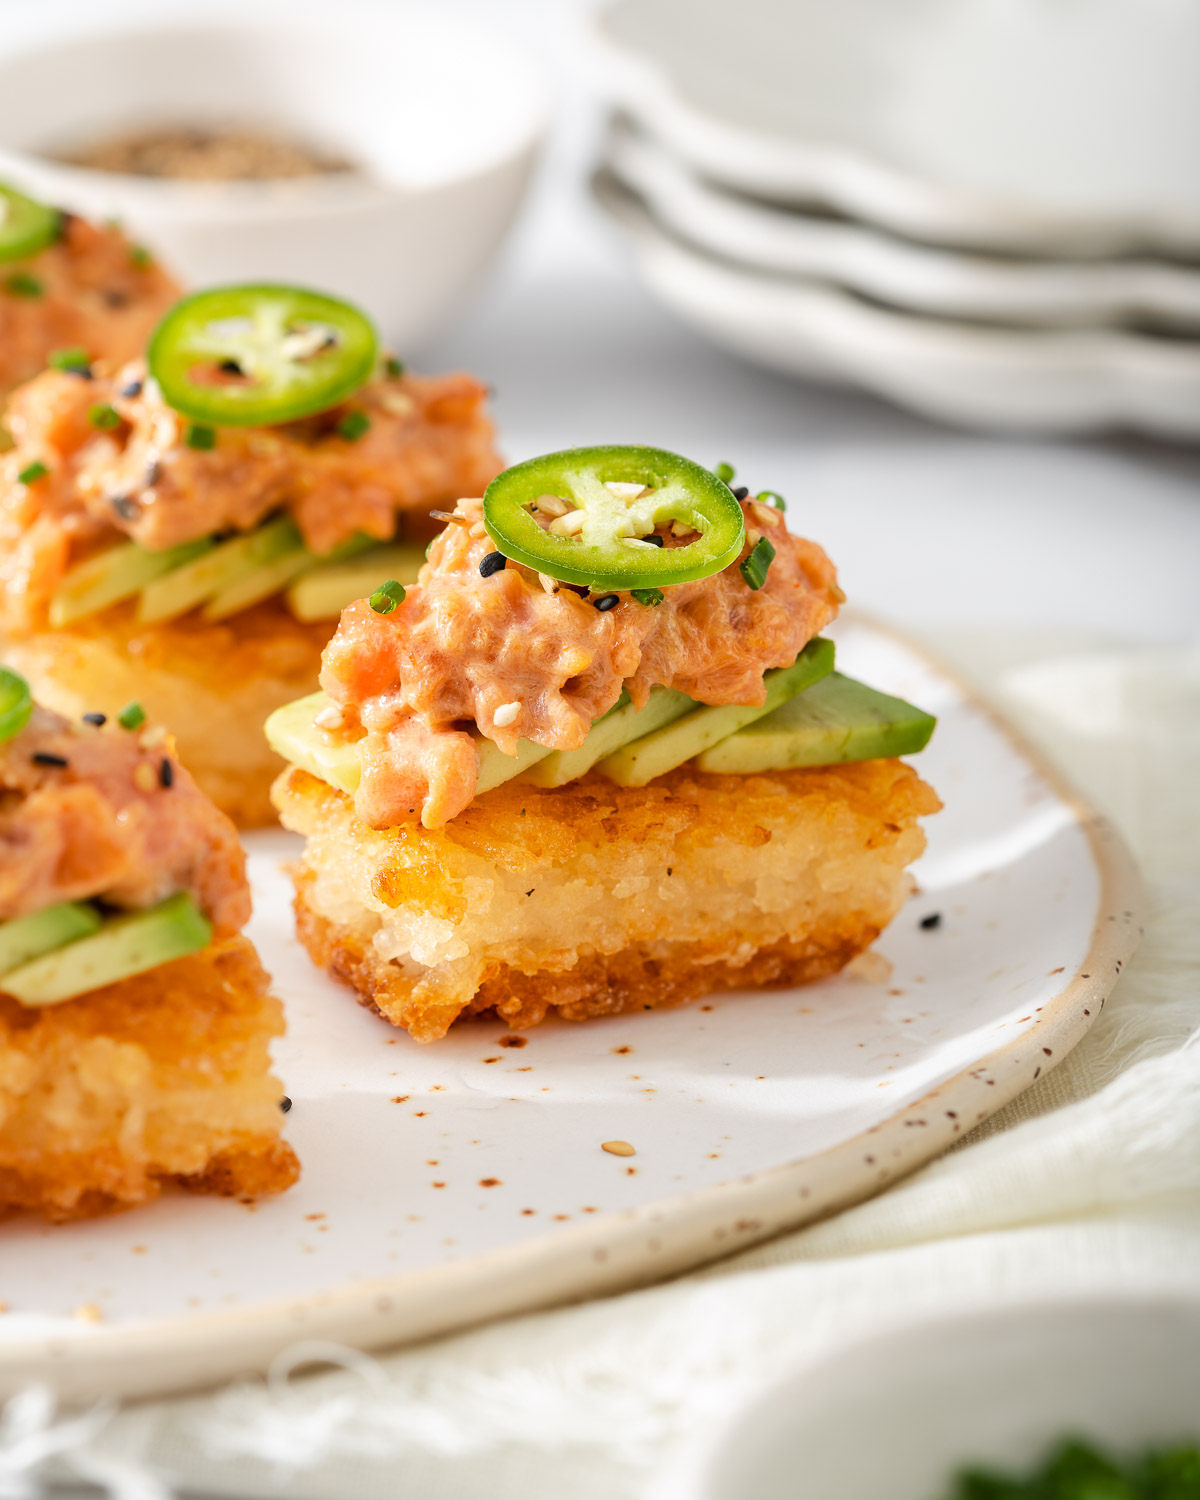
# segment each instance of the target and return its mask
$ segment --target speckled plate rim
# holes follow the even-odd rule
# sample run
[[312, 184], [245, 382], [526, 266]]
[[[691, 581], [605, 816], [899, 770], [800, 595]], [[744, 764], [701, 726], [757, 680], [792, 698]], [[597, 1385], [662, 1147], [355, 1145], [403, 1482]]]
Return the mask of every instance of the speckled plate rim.
[[984, 713], [1017, 753], [1039, 773], [1068, 807], [1086, 837], [1099, 878], [1097, 914], [1090, 948], [1066, 986], [1045, 1002], [1037, 1019], [1021, 1037], [984, 1056], [887, 1120], [824, 1152], [552, 1233], [540, 1239], [438, 1266], [232, 1311], [13, 1341], [0, 1347], [0, 1399], [34, 1381], [47, 1382], [66, 1400], [161, 1396], [264, 1371], [283, 1349], [315, 1339], [369, 1350], [410, 1344], [491, 1320], [634, 1289], [715, 1260], [864, 1200], [929, 1161], [1055, 1066], [1084, 1037], [1141, 937], [1142, 889], [1133, 858], [1116, 830], [1007, 719], [925, 648], [856, 610], [854, 618], [890, 636], [952, 683], [970, 706]]

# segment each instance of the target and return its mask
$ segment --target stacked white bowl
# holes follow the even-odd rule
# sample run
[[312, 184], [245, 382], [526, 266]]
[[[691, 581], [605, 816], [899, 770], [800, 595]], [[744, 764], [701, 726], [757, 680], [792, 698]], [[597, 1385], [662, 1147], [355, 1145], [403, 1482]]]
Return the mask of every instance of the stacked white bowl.
[[593, 35], [615, 115], [595, 194], [628, 235], [640, 274], [676, 312], [731, 349], [776, 369], [861, 385], [929, 415], [968, 425], [1064, 431], [1126, 426], [1175, 438], [1200, 439], [1200, 0], [731, 0], [614, 0], [597, 14]]

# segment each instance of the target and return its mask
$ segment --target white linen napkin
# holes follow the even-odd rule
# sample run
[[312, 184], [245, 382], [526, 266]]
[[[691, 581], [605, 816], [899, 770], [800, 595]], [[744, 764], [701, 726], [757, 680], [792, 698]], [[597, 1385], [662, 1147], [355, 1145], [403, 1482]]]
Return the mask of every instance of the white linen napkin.
[[325, 1500], [510, 1500], [618, 1500], [643, 1495], [674, 1452], [763, 1381], [850, 1338], [932, 1314], [1033, 1297], [1069, 1297], [1136, 1288], [1200, 1292], [1200, 674], [1200, 648], [1064, 651], [1047, 659], [1046, 642], [994, 636], [955, 641], [955, 657], [1118, 823], [1141, 862], [1150, 907], [1145, 941], [1089, 1035], [1060, 1066], [940, 1159], [873, 1201], [671, 1284], [561, 1311], [523, 1317], [378, 1359], [302, 1348], [292, 1361], [323, 1352], [343, 1361], [341, 1370], [292, 1378], [285, 1360], [267, 1382], [248, 1382], [215, 1394], [140, 1405], [67, 1433], [46, 1404], [8, 1411], [0, 1428], [0, 1498], [38, 1494], [36, 1475], [94, 1478], [121, 1500], [152, 1500], [171, 1492]]

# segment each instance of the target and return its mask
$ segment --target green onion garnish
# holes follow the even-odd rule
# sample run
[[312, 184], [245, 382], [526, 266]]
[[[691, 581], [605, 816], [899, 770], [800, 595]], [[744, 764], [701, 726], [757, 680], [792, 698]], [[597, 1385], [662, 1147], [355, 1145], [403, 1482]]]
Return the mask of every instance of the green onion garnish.
[[47, 364], [51, 368], [66, 372], [74, 372], [90, 369], [90, 357], [87, 350], [77, 345], [52, 351], [48, 357]]
[[405, 364], [394, 356], [388, 356], [385, 361], [385, 372], [389, 378], [398, 379], [404, 375], [405, 371]]
[[140, 703], [133, 701], [126, 705], [117, 716], [117, 722], [123, 728], [131, 731], [140, 728], [145, 721], [146, 715]]
[[185, 444], [191, 449], [198, 451], [212, 451], [217, 445], [217, 434], [214, 428], [202, 424], [190, 423], [185, 430], [184, 437]]
[[90, 407], [88, 411], [88, 420], [91, 426], [101, 431], [110, 431], [120, 426], [122, 419], [114, 407], [104, 402]]
[[135, 269], [144, 270], [151, 268], [155, 261], [151, 253], [145, 246], [135, 245], [130, 248], [129, 257], [130, 263]]
[[759, 590], [764, 586], [771, 563], [776, 555], [776, 550], [764, 535], [759, 538], [744, 561], [740, 565], [740, 571], [747, 585], [753, 590]]
[[7, 277], [4, 284], [7, 291], [15, 296], [27, 299], [33, 299], [40, 298], [44, 292], [44, 285], [40, 279], [26, 271], [17, 271]]
[[18, 472], [18, 479], [20, 483], [29, 486], [47, 475], [49, 471], [46, 465], [40, 461], [35, 460]]
[[759, 493], [754, 497], [758, 502], [769, 505], [781, 512], [786, 511], [786, 503], [785, 498], [773, 491], [765, 490]]
[[641, 588], [631, 590], [631, 597], [638, 602], [646, 606], [655, 607], [661, 604], [664, 599], [663, 591], [655, 587]]
[[729, 485], [735, 477], [735, 470], [733, 466], [725, 462], [720, 462], [715, 465], [713, 471], [717, 478]]
[[376, 612], [384, 615], [389, 614], [405, 599], [406, 593], [405, 589], [397, 580], [389, 580], [384, 583], [370, 597], [368, 601], [371, 609]]
[[363, 411], [351, 411], [342, 418], [337, 425], [337, 432], [345, 441], [354, 442], [363, 436], [371, 426], [371, 418]]
[[0, 666], [0, 741], [11, 739], [24, 728], [32, 714], [33, 706], [32, 698], [28, 684], [21, 675], [5, 667]]

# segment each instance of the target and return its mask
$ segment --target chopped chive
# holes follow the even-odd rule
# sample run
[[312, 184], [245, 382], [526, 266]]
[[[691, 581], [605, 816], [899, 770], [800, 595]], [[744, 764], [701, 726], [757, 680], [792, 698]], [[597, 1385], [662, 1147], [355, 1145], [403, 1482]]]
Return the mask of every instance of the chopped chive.
[[117, 723], [123, 728], [130, 731], [138, 729], [145, 722], [146, 716], [142, 706], [136, 700], [123, 707], [117, 716]]
[[765, 536], [759, 538], [750, 552], [740, 565], [740, 571], [747, 585], [753, 590], [759, 590], [764, 586], [770, 565], [776, 554], [775, 549]]
[[405, 364], [394, 356], [388, 356], [385, 361], [385, 372], [389, 378], [398, 379], [404, 376], [405, 370]]
[[114, 407], [106, 403], [99, 403], [90, 407], [88, 411], [88, 420], [91, 426], [101, 431], [110, 431], [121, 425], [121, 417]]
[[46, 465], [39, 460], [35, 460], [19, 471], [18, 478], [20, 484], [31, 485], [46, 476], [49, 471]]
[[374, 612], [386, 615], [391, 613], [406, 597], [406, 590], [397, 580], [389, 580], [384, 583], [369, 598], [369, 605]]
[[436, 538], [430, 540], [425, 549], [425, 559], [428, 560], [435, 540]]
[[786, 503], [785, 498], [773, 491], [765, 490], [759, 493], [754, 497], [758, 502], [769, 505], [781, 512], [786, 511]]
[[185, 430], [184, 439], [186, 446], [196, 451], [212, 451], [217, 445], [217, 434], [214, 428], [202, 424], [190, 423]]
[[361, 438], [371, 426], [371, 418], [363, 411], [352, 411], [343, 416], [337, 425], [337, 432], [345, 441], [354, 442]]
[[734, 467], [726, 462], [719, 462], [715, 466], [713, 471], [717, 478], [728, 485], [732, 481], [735, 476], [735, 471]]
[[9, 275], [4, 282], [5, 288], [11, 295], [26, 299], [33, 299], [40, 298], [44, 293], [44, 285], [40, 279], [27, 271], [16, 271]]
[[87, 350], [79, 346], [74, 346], [51, 351], [47, 360], [48, 367], [64, 372], [77, 374], [90, 371], [90, 357]]
[[664, 599], [663, 591], [655, 587], [636, 589], [631, 590], [631, 597], [641, 604], [651, 607], [656, 607], [662, 603]]
[[142, 270], [150, 269], [154, 264], [154, 257], [146, 247], [141, 245], [134, 245], [130, 247], [129, 256], [130, 263], [135, 269]]

